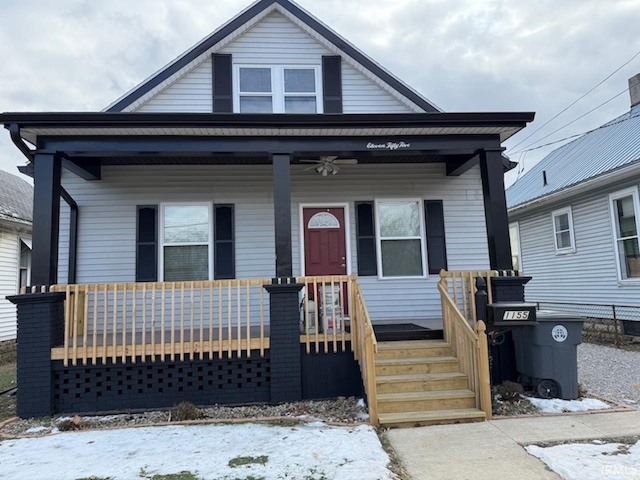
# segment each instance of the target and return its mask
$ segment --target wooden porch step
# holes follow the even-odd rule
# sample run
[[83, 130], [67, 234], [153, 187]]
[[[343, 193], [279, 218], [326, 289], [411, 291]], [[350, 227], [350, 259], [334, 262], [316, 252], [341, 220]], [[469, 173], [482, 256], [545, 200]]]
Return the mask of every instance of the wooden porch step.
[[435, 356], [451, 356], [451, 344], [442, 340], [414, 340], [412, 341], [379, 342], [377, 349], [376, 358], [384, 359], [399, 358], [434, 357]]
[[420, 392], [410, 392], [383, 394], [377, 395], [378, 405], [378, 410], [380, 414], [385, 413], [394, 413], [424, 411], [461, 409], [475, 408], [475, 395], [472, 391], [464, 389], [465, 390], [451, 390]]
[[471, 422], [485, 421], [486, 415], [483, 411], [473, 408], [467, 409], [440, 410], [434, 411], [419, 411], [396, 413], [383, 413], [379, 414], [379, 421], [381, 425], [389, 427], [408, 427]]
[[435, 357], [396, 358], [386, 359], [375, 359], [376, 376], [387, 375], [399, 375], [454, 372], [459, 371], [459, 363], [457, 358], [450, 356], [439, 356]]
[[377, 389], [377, 394], [425, 391], [454, 390], [466, 389], [468, 385], [467, 377], [463, 374], [459, 372], [444, 372], [440, 373], [415, 374], [403, 375], [381, 375], [376, 377]]

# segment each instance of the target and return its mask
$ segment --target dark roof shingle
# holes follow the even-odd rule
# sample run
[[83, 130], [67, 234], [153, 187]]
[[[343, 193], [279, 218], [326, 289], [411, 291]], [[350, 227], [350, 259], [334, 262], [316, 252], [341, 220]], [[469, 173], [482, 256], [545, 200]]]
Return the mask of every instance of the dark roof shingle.
[[0, 170], [0, 220], [5, 219], [27, 223], [32, 223], [33, 199], [33, 187], [24, 180], [3, 170]]

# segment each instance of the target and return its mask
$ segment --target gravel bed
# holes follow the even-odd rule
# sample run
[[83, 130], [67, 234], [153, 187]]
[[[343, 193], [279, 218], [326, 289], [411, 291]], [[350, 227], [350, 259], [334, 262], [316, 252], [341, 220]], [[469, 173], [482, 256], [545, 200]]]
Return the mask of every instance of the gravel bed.
[[[297, 402], [277, 405], [254, 405], [233, 407], [223, 406], [215, 406], [198, 408], [198, 420], [227, 420], [278, 417], [285, 417], [295, 421], [303, 419], [313, 419], [328, 422], [353, 423], [367, 421], [368, 417], [365, 412], [363, 402], [353, 397], [340, 397], [330, 400]], [[129, 427], [138, 425], [162, 423], [170, 421], [170, 410], [137, 413], [99, 416], [81, 416], [75, 419], [80, 423], [79, 429], [95, 429], [121, 427]], [[12, 436], [17, 435], [40, 436], [52, 433], [57, 433], [65, 424], [69, 425], [72, 420], [70, 416], [56, 416], [49, 418], [41, 418], [21, 420], [7, 425], [0, 430], [0, 434]]]
[[620, 349], [588, 343], [584, 343], [578, 346], [578, 376], [580, 384], [590, 392], [621, 403], [638, 407], [640, 406], [640, 351], [633, 351]]

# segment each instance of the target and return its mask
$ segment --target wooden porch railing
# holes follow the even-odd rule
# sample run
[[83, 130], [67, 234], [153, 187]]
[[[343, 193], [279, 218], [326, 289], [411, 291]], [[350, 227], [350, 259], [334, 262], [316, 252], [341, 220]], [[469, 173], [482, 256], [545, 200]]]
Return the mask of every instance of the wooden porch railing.
[[101, 358], [103, 363], [108, 359], [136, 362], [138, 358], [144, 363], [148, 357], [152, 361], [203, 358], [205, 354], [231, 357], [235, 351], [238, 356], [245, 352], [249, 357], [252, 350], [259, 350], [261, 356], [269, 346], [269, 339], [266, 331], [265, 312], [268, 312], [268, 295], [262, 287], [272, 279], [242, 279], [238, 280], [149, 283], [132, 283], [69, 285], [53, 285], [51, 292], [66, 292], [63, 347], [52, 348], [52, 360], [63, 360], [64, 365], [90, 362], [94, 364]]
[[508, 270], [452, 271], [443, 270], [440, 272], [441, 282], [446, 279], [445, 284], [448, 294], [452, 299], [457, 308], [470, 323], [473, 329], [476, 329], [478, 319], [477, 317], [475, 297], [475, 282], [477, 277], [483, 277], [485, 281], [487, 289], [487, 297], [488, 303], [493, 303], [492, 286], [492, 278], [500, 276], [515, 276], [522, 275], [522, 271]]
[[352, 344], [354, 347], [354, 357], [359, 365], [366, 395], [370, 422], [374, 426], [378, 426], [377, 395], [375, 361], [375, 354], [377, 351], [377, 342], [361, 288], [354, 280], [351, 293], [353, 314], [354, 320], [352, 323]]
[[[488, 346], [484, 319], [477, 319], [475, 307], [475, 277], [482, 276], [487, 280], [487, 286], [493, 275], [493, 271], [479, 272], [450, 272], [442, 271], [438, 286], [441, 296], [444, 340], [451, 344], [452, 352], [459, 361], [461, 372], [467, 376], [469, 389], [475, 393], [476, 399], [476, 407], [484, 411], [488, 420], [492, 417], [491, 394], [488, 354]], [[464, 314], [459, 307], [460, 301], [469, 315]], [[452, 279], [453, 284], [449, 285], [448, 279]], [[463, 295], [458, 298], [459, 289]]]
[[301, 343], [305, 344], [307, 353], [311, 352], [311, 345], [315, 345], [315, 352], [329, 352], [330, 344], [334, 352], [343, 351], [347, 348], [346, 343], [352, 339], [351, 330], [355, 328], [350, 309], [352, 304], [351, 293], [356, 282], [355, 274], [351, 276], [343, 275], [341, 276], [308, 276], [296, 278], [296, 282], [304, 284], [303, 297], [300, 306], [302, 317], [302, 324]]

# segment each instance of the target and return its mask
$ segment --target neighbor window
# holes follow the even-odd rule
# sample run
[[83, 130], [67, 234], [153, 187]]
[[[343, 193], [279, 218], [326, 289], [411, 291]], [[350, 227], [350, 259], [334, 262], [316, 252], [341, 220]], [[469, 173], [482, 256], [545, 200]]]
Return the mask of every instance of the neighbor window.
[[19, 278], [18, 293], [22, 287], [29, 286], [30, 282], [31, 270], [31, 245], [22, 240], [21, 239], [20, 244], [19, 271]]
[[378, 270], [382, 278], [395, 277], [423, 277], [425, 270], [424, 226], [421, 206], [421, 202], [417, 200], [398, 200], [390, 201], [376, 201], [376, 206], [378, 237]]
[[616, 254], [618, 259], [618, 265], [620, 276], [620, 280], [626, 280], [640, 277], [640, 252], [638, 236], [638, 222], [637, 213], [639, 208], [637, 188], [634, 187], [611, 195], [610, 197], [613, 228]]
[[211, 241], [212, 237], [211, 216], [211, 204], [167, 204], [162, 207], [162, 242], [161, 256], [163, 277], [163, 281], [187, 281], [208, 280], [211, 276], [211, 260], [212, 256]]
[[237, 71], [237, 110], [241, 113], [320, 113], [321, 103], [319, 99], [319, 69], [315, 67], [306, 68], [292, 67], [260, 67], [238, 66]]
[[509, 231], [510, 243], [512, 254], [512, 268], [517, 271], [521, 270], [520, 251], [519, 226], [518, 222], [509, 224]]
[[573, 228], [573, 224], [571, 208], [569, 207], [552, 212], [552, 218], [556, 253], [571, 253], [575, 252], [575, 244]]

